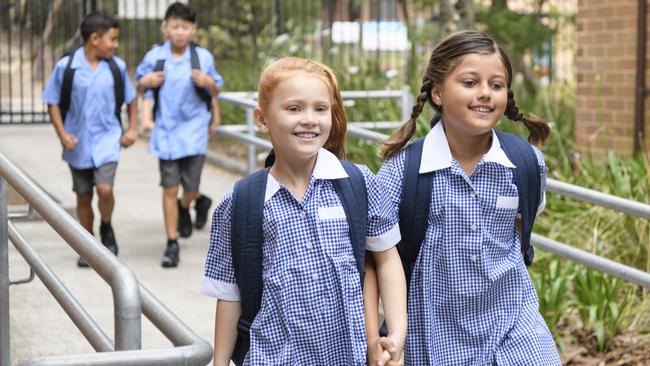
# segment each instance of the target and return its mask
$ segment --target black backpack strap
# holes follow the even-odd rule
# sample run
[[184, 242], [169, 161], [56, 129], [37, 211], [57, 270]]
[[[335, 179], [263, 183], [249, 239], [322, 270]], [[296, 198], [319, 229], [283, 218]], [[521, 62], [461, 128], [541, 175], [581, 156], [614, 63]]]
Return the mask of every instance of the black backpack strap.
[[236, 281], [240, 290], [242, 314], [238, 322], [238, 336], [232, 359], [236, 365], [241, 365], [250, 347], [250, 338], [249, 333], [250, 327], [261, 306], [263, 287], [262, 267], [263, 217], [264, 200], [268, 175], [268, 169], [264, 169], [250, 175], [237, 182], [234, 188], [232, 202], [231, 233], [232, 258]]
[[[192, 70], [201, 70], [198, 55], [196, 49], [196, 44], [192, 41], [189, 46], [190, 47], [191, 65]], [[212, 98], [208, 91], [201, 87], [195, 86], [195, 89], [200, 98], [204, 100], [209, 111], [211, 110], [211, 102]]]
[[423, 146], [425, 137], [416, 140], [407, 147], [405, 153], [405, 161], [402, 193], [399, 211], [399, 221], [401, 236], [401, 241], [397, 246], [404, 269], [407, 283], [407, 291], [410, 284], [411, 274], [427, 230], [434, 171], [420, 174], [419, 169], [421, 161]]
[[[153, 114], [153, 119], [155, 122], [156, 115], [159, 105], [159, 98], [160, 86], [152, 89], [154, 99]], [[157, 60], [155, 66], [154, 64], [153, 72], [164, 71], [164, 69], [165, 59], [161, 59]]]
[[65, 53], [62, 57], [69, 56], [64, 72], [63, 79], [61, 87], [60, 96], [59, 107], [63, 123], [65, 122], [65, 118], [70, 106], [71, 95], [72, 91], [73, 80], [75, 71], [71, 66], [76, 52], [81, 46], [76, 46], [70, 51]]
[[517, 136], [499, 131], [496, 131], [501, 147], [511, 161], [516, 167], [513, 171], [514, 178], [519, 194], [519, 211], [521, 215], [521, 224], [522, 228], [521, 243], [521, 249], [524, 261], [528, 267], [532, 264], [534, 257], [534, 249], [530, 243], [532, 230], [541, 198], [541, 175], [537, 157], [533, 148], [528, 142]]
[[359, 273], [361, 277], [361, 283], [363, 284], [365, 256], [365, 249], [368, 213], [368, 205], [366, 185], [363, 175], [358, 167], [353, 163], [341, 159], [341, 164], [349, 176], [346, 178], [332, 180], [334, 187], [341, 200], [346, 216], [348, 222], [353, 250]]
[[113, 57], [105, 60], [108, 64], [112, 74], [114, 82], [115, 108], [115, 114], [121, 127], [123, 130], [121, 115], [121, 108], [124, 103], [124, 81], [122, 77], [122, 74], [116, 62]]

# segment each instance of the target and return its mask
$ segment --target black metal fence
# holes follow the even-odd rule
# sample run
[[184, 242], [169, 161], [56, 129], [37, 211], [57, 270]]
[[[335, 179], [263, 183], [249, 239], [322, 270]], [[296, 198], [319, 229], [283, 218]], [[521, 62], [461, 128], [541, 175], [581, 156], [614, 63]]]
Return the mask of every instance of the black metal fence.
[[[241, 0], [220, 1], [208, 0], [188, 1], [197, 10], [199, 30], [198, 41], [214, 53], [220, 70], [220, 62], [230, 61], [239, 68], [238, 73], [251, 74], [248, 83], [227, 83], [226, 88], [232, 91], [250, 85], [264, 61], [280, 55], [292, 54], [311, 57], [349, 67], [352, 73], [357, 62], [372, 62], [386, 69], [403, 67], [404, 55], [410, 46], [397, 0]], [[0, 108], [0, 124], [15, 123], [42, 123], [48, 121], [45, 104], [41, 100], [42, 91], [56, 62], [64, 52], [80, 42], [80, 36], [77, 29], [84, 15], [93, 10], [100, 10], [115, 16], [120, 23], [120, 45], [116, 53], [127, 62], [131, 74], [148, 49], [154, 44], [162, 41], [161, 25], [165, 10], [172, 0], [36, 0], [0, 1]]]

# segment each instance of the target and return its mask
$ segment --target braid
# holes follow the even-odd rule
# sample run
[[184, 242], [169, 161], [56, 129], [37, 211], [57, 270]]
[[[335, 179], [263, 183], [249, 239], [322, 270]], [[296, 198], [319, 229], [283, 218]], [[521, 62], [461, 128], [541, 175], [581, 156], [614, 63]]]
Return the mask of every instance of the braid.
[[534, 115], [526, 116], [520, 112], [515, 102], [513, 91], [509, 89], [507, 94], [508, 98], [506, 108], [504, 113], [510, 120], [524, 123], [529, 132], [528, 141], [532, 144], [539, 145], [543, 143], [550, 133], [550, 129], [547, 122], [541, 118]]
[[432, 81], [425, 76], [423, 83], [420, 89], [420, 93], [416, 99], [416, 103], [413, 107], [409, 120], [405, 122], [402, 126], [391, 135], [389, 139], [384, 142], [381, 151], [381, 157], [386, 160], [404, 147], [415, 133], [416, 127], [416, 121], [423, 109], [427, 101], [432, 101], [430, 96], [432, 85]]

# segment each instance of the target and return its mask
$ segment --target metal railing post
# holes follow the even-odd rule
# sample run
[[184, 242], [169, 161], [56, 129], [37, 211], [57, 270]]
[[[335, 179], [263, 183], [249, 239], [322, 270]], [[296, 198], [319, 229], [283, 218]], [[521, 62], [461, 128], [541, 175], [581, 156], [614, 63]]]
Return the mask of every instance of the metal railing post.
[[9, 296], [9, 282], [8, 259], [8, 205], [7, 184], [4, 178], [0, 177], [0, 366], [10, 366], [10, 320], [9, 313], [10, 309]]
[[401, 106], [401, 123], [405, 122], [410, 118], [410, 114], [411, 114], [410, 110], [412, 107], [412, 100], [410, 92], [410, 89], [407, 84], [402, 87]]
[[[247, 151], [247, 158], [248, 172], [249, 174], [255, 171], [257, 166], [256, 159], [256, 147], [252, 144], [248, 144]], [[247, 132], [251, 137], [255, 137], [255, 127], [253, 109], [254, 108], [248, 107], [246, 109], [246, 114]], [[249, 93], [246, 97], [253, 100], [253, 94]]]

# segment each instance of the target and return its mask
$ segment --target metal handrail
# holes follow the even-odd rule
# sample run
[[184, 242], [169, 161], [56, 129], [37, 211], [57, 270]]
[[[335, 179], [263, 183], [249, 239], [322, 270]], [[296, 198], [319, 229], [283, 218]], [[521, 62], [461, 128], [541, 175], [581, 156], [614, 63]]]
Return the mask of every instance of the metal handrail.
[[[0, 261], [0, 316], [0, 366], [9, 365], [8, 305], [7, 238], [12, 242], [34, 271], [98, 353], [78, 355], [54, 356], [29, 360], [24, 365], [181, 365], [206, 365], [212, 357], [212, 347], [208, 342], [200, 338], [157, 299], [138, 281], [132, 272], [35, 184], [0, 152]], [[10, 184], [71, 247], [86, 260], [111, 287], [114, 298], [115, 334], [115, 346], [76, 300], [33, 248], [29, 245], [9, 219], [7, 212], [6, 181]], [[176, 347], [169, 349], [141, 350], [141, 316], [142, 312]]]
[[[650, 273], [646, 272], [570, 246], [533, 233], [531, 240], [533, 245], [564, 258], [574, 261], [625, 280], [633, 282], [650, 289]], [[547, 177], [547, 191], [627, 214], [646, 219], [650, 219], [650, 205], [559, 181]], [[352, 122], [347, 127], [349, 135], [358, 138], [380, 143], [386, 140], [389, 136], [378, 132], [366, 129]], [[250, 109], [255, 108], [258, 103], [252, 99], [244, 100], [252, 94], [240, 92], [229, 94], [220, 100]], [[220, 126], [219, 132], [242, 141], [259, 146], [266, 145], [261, 141], [267, 141], [256, 137], [253, 141], [246, 133], [233, 130], [231, 125]], [[383, 91], [365, 92], [374, 97], [379, 97]], [[365, 93], [347, 92], [347, 94], [361, 97]], [[402, 115], [406, 114], [403, 104]]]
[[0, 154], [0, 174], [41, 216], [110, 286], [113, 294], [115, 333], [115, 349], [120, 350], [141, 349], [141, 303], [137, 280], [133, 272], [120, 261], [102, 245], [60, 206], [2, 154]]

